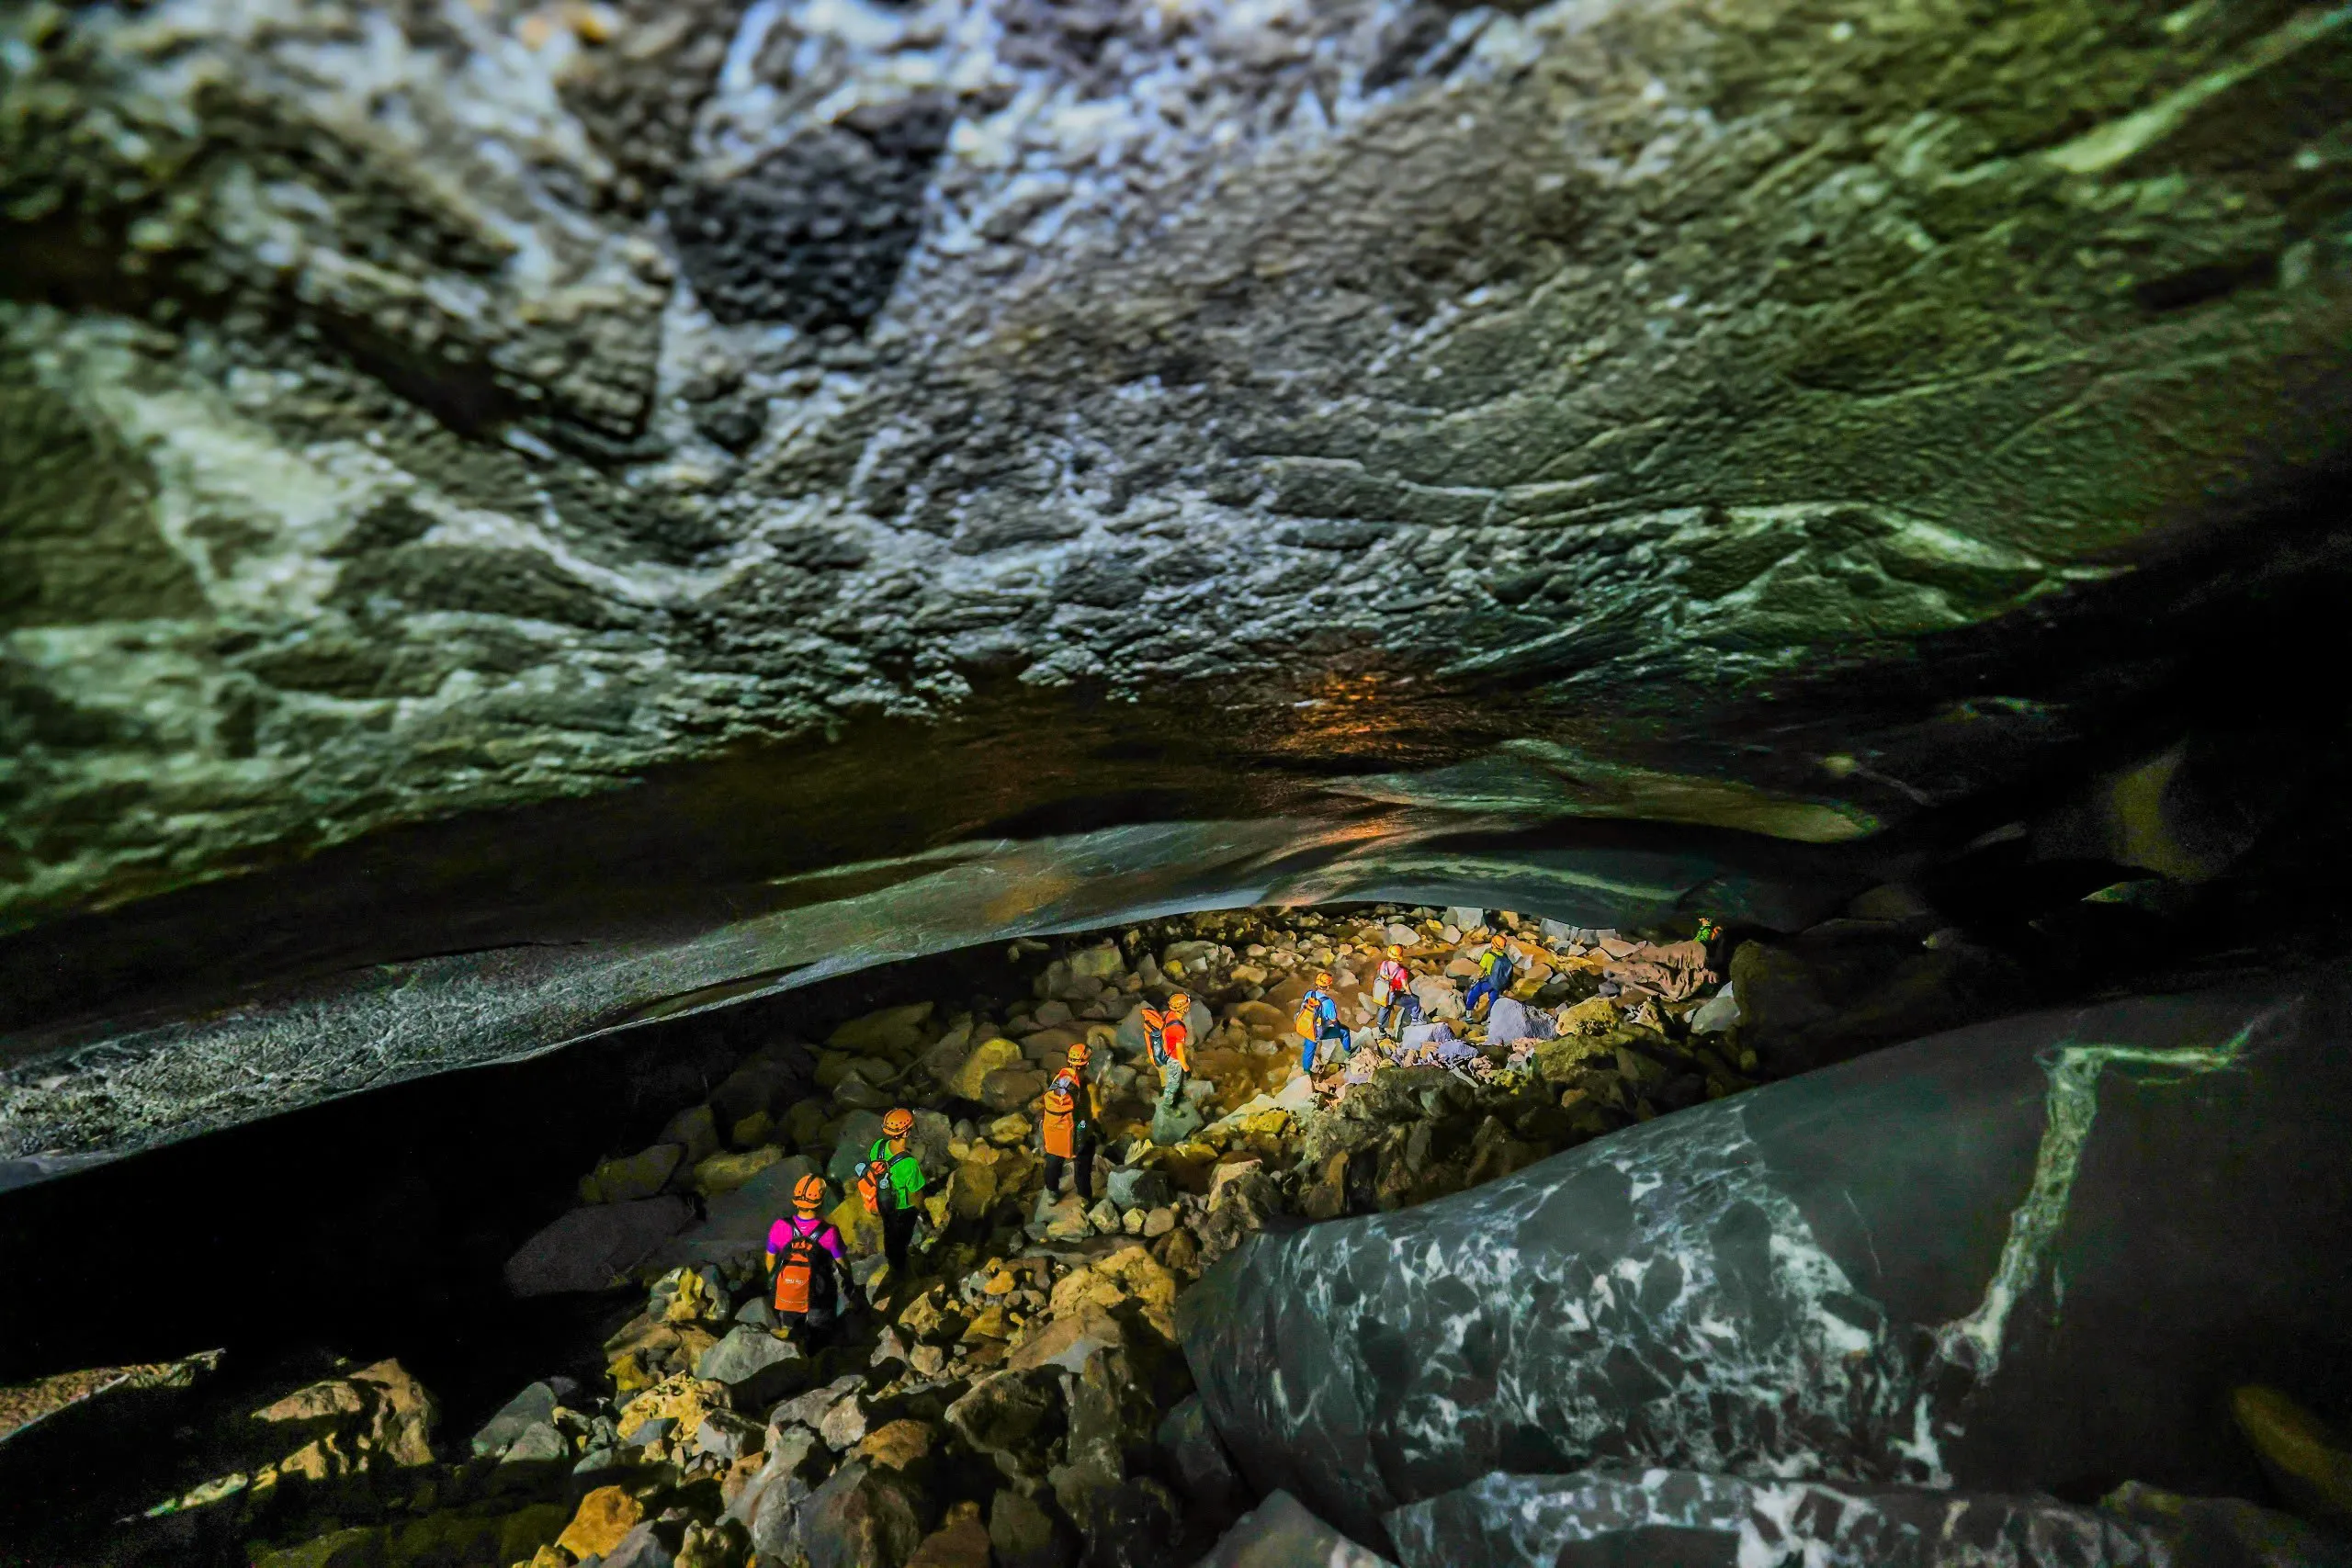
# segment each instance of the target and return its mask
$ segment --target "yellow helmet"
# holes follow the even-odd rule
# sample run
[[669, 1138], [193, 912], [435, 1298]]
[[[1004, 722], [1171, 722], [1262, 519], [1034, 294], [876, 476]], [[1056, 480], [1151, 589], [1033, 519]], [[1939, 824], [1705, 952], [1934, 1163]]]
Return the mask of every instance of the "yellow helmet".
[[1404, 951], [1401, 945], [1392, 944], [1386, 948], [1386, 956], [1392, 959], [1401, 959]]
[[914, 1124], [913, 1114], [908, 1110], [900, 1108], [890, 1111], [883, 1120], [883, 1131], [885, 1135], [896, 1139], [910, 1133]]

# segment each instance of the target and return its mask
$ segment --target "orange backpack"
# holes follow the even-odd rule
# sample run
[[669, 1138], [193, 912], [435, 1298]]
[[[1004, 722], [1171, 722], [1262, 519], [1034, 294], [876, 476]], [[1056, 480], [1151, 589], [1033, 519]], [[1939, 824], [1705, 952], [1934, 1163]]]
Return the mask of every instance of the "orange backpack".
[[779, 1258], [775, 1275], [773, 1306], [778, 1313], [804, 1313], [808, 1311], [820, 1249], [814, 1236], [797, 1234]]
[[1065, 1157], [1074, 1156], [1077, 1105], [1074, 1083], [1066, 1072], [1052, 1079], [1044, 1097], [1043, 1143], [1046, 1155]]

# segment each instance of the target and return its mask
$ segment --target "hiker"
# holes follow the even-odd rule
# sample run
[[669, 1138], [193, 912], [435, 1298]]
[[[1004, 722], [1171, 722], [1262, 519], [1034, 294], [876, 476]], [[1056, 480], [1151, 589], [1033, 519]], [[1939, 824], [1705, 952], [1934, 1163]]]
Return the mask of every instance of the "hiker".
[[1067, 1065], [1054, 1075], [1044, 1094], [1041, 1135], [1044, 1153], [1044, 1191], [1049, 1201], [1057, 1193], [1066, 1160], [1072, 1168], [1074, 1191], [1083, 1203], [1093, 1201], [1091, 1173], [1101, 1107], [1096, 1089], [1087, 1079], [1086, 1069], [1091, 1055], [1088, 1043], [1080, 1040], [1069, 1048]]
[[1377, 1030], [1394, 1038], [1400, 1038], [1402, 1030], [1415, 1021], [1419, 1006], [1411, 987], [1411, 973], [1404, 963], [1402, 945], [1390, 944], [1374, 977], [1373, 994], [1375, 1006], [1379, 1009]]
[[1319, 1044], [1324, 1040], [1336, 1038], [1341, 1055], [1352, 1048], [1348, 1031], [1337, 1021], [1338, 1003], [1331, 989], [1335, 978], [1329, 971], [1317, 972], [1314, 986], [1301, 997], [1300, 1010], [1295, 1018], [1295, 1028], [1301, 1039], [1301, 1069], [1311, 1077]]
[[1184, 992], [1172, 993], [1164, 1013], [1147, 1007], [1142, 1013], [1147, 1046], [1162, 1077], [1162, 1091], [1159, 1104], [1161, 1109], [1172, 1111], [1180, 1100], [1189, 1067], [1190, 997]]
[[766, 1241], [766, 1268], [771, 1301], [777, 1321], [775, 1332], [781, 1337], [799, 1340], [805, 1351], [837, 1321], [847, 1279], [845, 1248], [838, 1228], [819, 1217], [826, 1193], [822, 1178], [810, 1172], [795, 1183], [793, 1217], [775, 1221]]
[[869, 1207], [881, 1220], [891, 1280], [895, 1286], [907, 1277], [907, 1258], [926, 1179], [919, 1159], [907, 1147], [913, 1124], [913, 1114], [903, 1107], [890, 1111], [883, 1120], [883, 1136], [869, 1147], [859, 1188]]
[[1477, 976], [1465, 998], [1466, 1014], [1473, 1019], [1479, 1016], [1482, 1000], [1488, 1005], [1506, 993], [1514, 971], [1514, 960], [1504, 934], [1497, 932], [1490, 936], [1488, 951], [1480, 957]]

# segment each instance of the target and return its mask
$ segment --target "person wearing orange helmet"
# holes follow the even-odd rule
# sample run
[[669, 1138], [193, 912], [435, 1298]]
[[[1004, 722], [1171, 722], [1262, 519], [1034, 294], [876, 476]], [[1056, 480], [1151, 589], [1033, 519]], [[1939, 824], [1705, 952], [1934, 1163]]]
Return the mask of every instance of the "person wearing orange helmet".
[[1056, 1072], [1044, 1093], [1041, 1137], [1044, 1155], [1044, 1190], [1049, 1199], [1057, 1193], [1066, 1161], [1072, 1168], [1074, 1191], [1083, 1202], [1092, 1200], [1091, 1172], [1101, 1106], [1096, 1089], [1087, 1077], [1091, 1048], [1081, 1040], [1069, 1046], [1066, 1066]]
[[1302, 995], [1299, 1010], [1295, 1019], [1295, 1028], [1301, 1040], [1301, 1069], [1311, 1077], [1321, 1041], [1335, 1040], [1341, 1055], [1352, 1048], [1348, 1030], [1338, 1021], [1338, 1002], [1332, 988], [1336, 979], [1329, 970], [1316, 974], [1314, 986]]
[[1515, 957], [1508, 940], [1501, 931], [1490, 935], [1488, 949], [1479, 959], [1477, 976], [1465, 998], [1465, 1010], [1472, 1020], [1479, 1017], [1482, 1005], [1490, 1009], [1493, 1001], [1506, 994], [1515, 973]]
[[1374, 1004], [1379, 1010], [1378, 1027], [1380, 1032], [1396, 1038], [1419, 1010], [1411, 987], [1411, 975], [1405, 963], [1402, 945], [1390, 944], [1375, 974], [1373, 990]]
[[1146, 1007], [1143, 1011], [1145, 1039], [1151, 1056], [1161, 1072], [1163, 1088], [1159, 1106], [1163, 1110], [1172, 1110], [1181, 1097], [1189, 1067], [1190, 1014], [1191, 998], [1182, 991], [1171, 994], [1164, 1012]]
[[925, 1175], [919, 1158], [908, 1147], [915, 1120], [910, 1111], [899, 1107], [886, 1114], [883, 1123], [883, 1135], [869, 1147], [860, 1180], [860, 1191], [882, 1223], [887, 1258], [894, 1283], [906, 1279], [907, 1255], [921, 1208]]
[[837, 1321], [846, 1271], [845, 1249], [838, 1229], [819, 1216], [827, 1193], [823, 1178], [812, 1173], [802, 1176], [794, 1187], [795, 1215], [774, 1223], [766, 1245], [766, 1270], [777, 1333], [784, 1337], [814, 1339]]

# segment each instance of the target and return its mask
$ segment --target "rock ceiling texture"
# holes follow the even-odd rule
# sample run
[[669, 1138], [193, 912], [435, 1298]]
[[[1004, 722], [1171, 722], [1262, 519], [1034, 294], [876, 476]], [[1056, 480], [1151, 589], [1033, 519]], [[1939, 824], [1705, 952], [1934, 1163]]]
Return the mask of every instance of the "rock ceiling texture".
[[[0, 1156], [101, 1154], [424, 1068], [543, 1046], [684, 994], [1174, 902], [1509, 882], [1444, 829], [1601, 818], [1622, 835], [1507, 856], [1564, 900], [1638, 914], [1805, 848], [1804, 886], [1851, 885], [1907, 818], [2014, 773], [2035, 744], [2086, 728], [2062, 704], [1983, 696], [1953, 639], [2052, 619], [2304, 503], [2340, 466], [2352, 407], [2352, 10], [2259, 0], [1565, 0], [1534, 8], [1301, 0], [624, 0], [520, 9], [509, 0], [127, 0], [10, 7], [0, 39], [0, 919], [10, 938]], [[1791, 693], [1877, 671], [1871, 703], [1782, 723]]]

